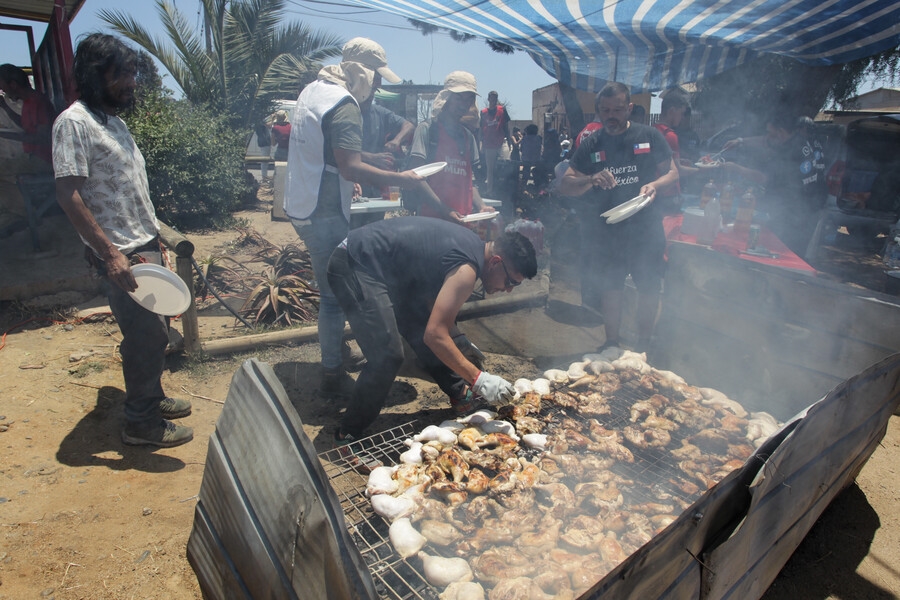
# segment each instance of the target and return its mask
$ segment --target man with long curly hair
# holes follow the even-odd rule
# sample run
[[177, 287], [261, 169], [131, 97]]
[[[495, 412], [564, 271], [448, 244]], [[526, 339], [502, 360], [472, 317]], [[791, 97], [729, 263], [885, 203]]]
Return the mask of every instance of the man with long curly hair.
[[126, 392], [124, 408], [126, 423], [122, 431], [122, 442], [131, 445], [177, 446], [192, 440], [193, 430], [169, 420], [190, 415], [192, 405], [186, 400], [167, 397], [162, 389], [161, 380], [168, 340], [168, 320], [140, 306], [128, 293], [138, 288], [130, 267], [139, 261], [160, 264], [159, 227], [150, 197], [144, 159], [127, 127], [117, 114], [133, 105], [139, 59], [136, 52], [111, 35], [95, 33], [87, 36], [77, 46], [74, 64], [74, 78], [80, 97], [56, 119], [53, 129], [53, 162], [57, 185], [57, 199], [87, 247], [86, 257], [105, 280], [110, 307], [118, 323], [123, 337], [120, 347]]

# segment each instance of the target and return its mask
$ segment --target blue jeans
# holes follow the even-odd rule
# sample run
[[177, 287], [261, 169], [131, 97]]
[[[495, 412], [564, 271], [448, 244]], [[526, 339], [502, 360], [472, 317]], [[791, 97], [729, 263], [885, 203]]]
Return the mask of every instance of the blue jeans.
[[[165, 351], [168, 344], [168, 318], [155, 314], [140, 306], [123, 289], [105, 279], [105, 271], [101, 265], [98, 270], [103, 276], [110, 308], [118, 324], [122, 337], [120, 348], [126, 396], [124, 410], [126, 422], [134, 426], [155, 425], [160, 421], [159, 403], [166, 397], [161, 384], [161, 378], [165, 365]], [[160, 252], [141, 252], [139, 254], [150, 263], [161, 264]]]
[[342, 216], [311, 218], [309, 224], [301, 224], [291, 221], [299, 236], [304, 242], [309, 253], [313, 270], [320, 292], [320, 305], [318, 319], [318, 329], [322, 367], [328, 369], [339, 369], [343, 363], [341, 350], [345, 318], [344, 314], [333, 293], [326, 277], [328, 262], [333, 251], [347, 236], [349, 229], [346, 219]]

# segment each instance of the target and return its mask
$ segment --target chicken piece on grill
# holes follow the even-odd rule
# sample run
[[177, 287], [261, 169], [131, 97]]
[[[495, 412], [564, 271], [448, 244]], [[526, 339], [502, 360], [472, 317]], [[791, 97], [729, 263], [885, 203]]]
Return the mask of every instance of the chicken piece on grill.
[[650, 517], [650, 521], [655, 528], [655, 532], [658, 533], [662, 531], [677, 519], [677, 515], [667, 514], [661, 514]]
[[618, 374], [613, 372], [599, 374], [596, 380], [592, 386], [594, 390], [605, 396], [610, 396], [616, 393], [621, 387], [623, 380], [621, 380]]
[[627, 530], [621, 539], [621, 543], [626, 544], [635, 549], [645, 544], [651, 540], [653, 536], [653, 527], [647, 516], [639, 513], [633, 513], [629, 515], [627, 522]]
[[671, 450], [670, 453], [676, 458], [680, 460], [687, 459], [700, 459], [702, 456], [702, 452], [698, 447], [684, 439], [683, 438], [681, 448]]
[[478, 449], [478, 443], [485, 435], [483, 431], [478, 427], [470, 426], [461, 431], [458, 435], [457, 438], [459, 445], [469, 450], [473, 451]]
[[476, 466], [486, 471], [498, 471], [503, 468], [504, 458], [500, 456], [478, 451], [472, 451], [460, 450], [460, 453], [471, 468]]
[[437, 587], [443, 588], [454, 582], [459, 582], [472, 581], [473, 577], [473, 573], [467, 561], [458, 557], [448, 558], [437, 556], [432, 556], [420, 551], [417, 556], [422, 560], [424, 574], [429, 583]]
[[705, 405], [711, 406], [721, 413], [728, 412], [740, 418], [746, 418], [748, 413], [741, 404], [729, 398], [721, 392], [712, 388], [699, 388], [699, 391], [703, 398], [701, 402]]
[[570, 597], [574, 597], [574, 593], [571, 589], [571, 582], [567, 573], [555, 567], [537, 574], [533, 578], [533, 583], [545, 593], [550, 595], [556, 600], [561, 600], [564, 593]]
[[516, 472], [509, 470], [502, 470], [489, 481], [489, 489], [496, 494], [510, 492], [515, 489], [518, 478]]
[[589, 434], [592, 439], [599, 442], [610, 440], [620, 443], [623, 441], [623, 435], [617, 430], [606, 429], [597, 419], [589, 419], [588, 422], [589, 430]]
[[700, 489], [696, 484], [691, 481], [680, 478], [673, 478], [668, 481], [680, 490], [679, 491], [687, 496], [692, 497], [697, 494], [699, 494]]
[[727, 454], [728, 458], [738, 459], [742, 461], [745, 461], [751, 457], [755, 450], [752, 445], [744, 443], [734, 444], [729, 446]]
[[563, 548], [572, 550], [576, 552], [586, 553], [596, 550], [596, 536], [584, 530], [568, 527], [560, 536], [560, 541]]
[[710, 426], [714, 420], [714, 410], [713, 415], [709, 416], [698, 410], [686, 409], [682, 406], [668, 406], [661, 415], [688, 429], [695, 430], [699, 430]]
[[429, 425], [418, 434], [413, 437], [414, 441], [425, 443], [431, 441], [437, 441], [446, 446], [451, 446], [456, 443], [456, 434], [449, 429], [445, 429], [435, 425]]
[[381, 466], [373, 469], [368, 478], [366, 489], [366, 494], [369, 498], [374, 495], [383, 493], [392, 494], [398, 491], [400, 485], [393, 477], [398, 469], [396, 466]]
[[566, 384], [569, 379], [566, 371], [559, 369], [550, 369], [543, 372], [543, 377], [552, 383], [550, 384]]
[[629, 368], [625, 368], [617, 371], [618, 379], [621, 385], [635, 380], [639, 380], [641, 376], [641, 373], [639, 369]]
[[436, 460], [445, 446], [440, 441], [429, 441], [422, 446], [421, 450], [424, 463], [429, 463]]
[[556, 547], [558, 542], [562, 522], [557, 519], [549, 518], [545, 517], [542, 521], [541, 525], [536, 531], [523, 533], [515, 540], [515, 546], [524, 554], [534, 558], [538, 558], [551, 549]]
[[500, 579], [488, 595], [488, 600], [532, 600], [532, 593], [536, 587], [529, 577], [521, 576], [518, 577], [507, 575], [506, 578]]
[[732, 443], [732, 436], [729, 436], [727, 432], [716, 429], [704, 429], [693, 435], [688, 437], [688, 441], [700, 448], [703, 453], [719, 456], [723, 456], [727, 454], [729, 447]]
[[389, 538], [395, 551], [403, 558], [407, 558], [418, 553], [425, 544], [428, 539], [414, 528], [409, 519], [404, 517], [394, 520], [389, 527]]
[[597, 392], [593, 392], [589, 394], [581, 396], [579, 404], [576, 408], [576, 412], [580, 415], [586, 418], [592, 418], [609, 414], [611, 413], [611, 408], [608, 401], [608, 398]]
[[453, 524], [441, 519], [424, 519], [419, 524], [420, 532], [427, 540], [431, 545], [445, 547], [455, 543], [463, 538], [463, 533], [458, 530]]
[[630, 410], [630, 421], [633, 423], [643, 420], [650, 416], [656, 415], [657, 408], [652, 404], [645, 400], [644, 400], [633, 403]]
[[629, 554], [625, 551], [614, 533], [610, 532], [609, 534], [599, 539], [598, 544], [601, 557], [606, 561], [613, 563], [616, 566], [628, 558]]
[[578, 400], [577, 396], [566, 391], [555, 391], [550, 398], [551, 402], [560, 407], [565, 408], [576, 408], [578, 404]]
[[601, 441], [594, 441], [592, 448], [594, 452], [608, 456], [615, 460], [630, 463], [634, 463], [634, 457], [632, 452], [622, 444], [611, 439], [605, 439]]
[[534, 433], [541, 433], [544, 429], [544, 423], [539, 419], [532, 416], [523, 416], [516, 419], [515, 424], [515, 430], [518, 435], [522, 436]]
[[536, 498], [539, 503], [545, 506], [549, 505], [548, 514], [556, 518], [563, 518], [575, 511], [575, 495], [569, 487], [560, 482], [535, 485]]
[[467, 537], [468, 540], [474, 542], [484, 542], [492, 545], [513, 543], [518, 533], [509, 525], [496, 518], [490, 518], [484, 520], [481, 528], [475, 531], [474, 535]]
[[485, 590], [479, 583], [470, 581], [471, 582], [453, 582], [438, 596], [439, 600], [486, 600]]
[[546, 435], [538, 433], [529, 433], [523, 435], [521, 439], [522, 444], [524, 447], [542, 451], [546, 449], [548, 442], [548, 438]]
[[496, 515], [492, 509], [492, 501], [486, 496], [478, 496], [470, 499], [462, 509], [468, 521], [475, 524], [481, 523], [485, 519]]
[[603, 484], [592, 482], [577, 484], [574, 490], [576, 501], [579, 505], [586, 505], [598, 511], [607, 512], [615, 510], [622, 506], [624, 502], [624, 498], [621, 492], [615, 484]]
[[418, 504], [414, 498], [406, 496], [395, 497], [387, 494], [377, 494], [370, 499], [371, 504], [375, 513], [383, 517], [389, 522], [393, 522], [394, 520], [409, 516], [416, 511]]
[[585, 388], [589, 386], [596, 381], [596, 376], [591, 374], [585, 374], [580, 377], [576, 379], [571, 381], [568, 385], [569, 389], [573, 390], [577, 390]]
[[495, 433], [502, 433], [517, 441], [518, 441], [518, 437], [515, 426], [508, 421], [502, 420], [491, 420], [480, 425], [480, 427], [484, 433], [488, 434]]
[[667, 446], [671, 441], [671, 436], [666, 430], [646, 429], [642, 429], [632, 426], [627, 426], [623, 428], [623, 434], [628, 442], [639, 448], [645, 449], [650, 448], [659, 448]]
[[525, 489], [518, 489], [509, 493], [499, 493], [495, 495], [497, 502], [507, 509], [512, 510], [523, 510], [525, 511], [532, 510], [536, 502], [534, 493], [530, 487]]
[[424, 467], [423, 473], [431, 479], [432, 483], [440, 481], [443, 481], [447, 479], [447, 475], [443, 469], [435, 463], [431, 463]]
[[469, 466], [459, 452], [452, 447], [441, 452], [436, 462], [437, 465], [457, 483], [462, 482], [468, 474], [469, 470]]
[[535, 485], [538, 481], [541, 475], [541, 471], [539, 466], [528, 461], [524, 458], [519, 458], [518, 461], [521, 466], [521, 471], [519, 471], [517, 475], [518, 479], [517, 484], [520, 488], [529, 488]]
[[487, 434], [476, 443], [478, 449], [484, 452], [508, 455], [515, 451], [518, 445], [517, 441], [508, 435], [496, 432]]
[[549, 395], [551, 392], [551, 383], [548, 379], [544, 378], [538, 378], [534, 380], [533, 379], [532, 384], [533, 392], [537, 394], [541, 397]]
[[[591, 360], [585, 369], [589, 373], [596, 375], [600, 375], [606, 373], [614, 372], [615, 369], [610, 362], [599, 358], [599, 355], [590, 355]], [[586, 360], [589, 356], [585, 356]]]
[[576, 362], [571, 363], [567, 371], [567, 375], [570, 382], [578, 379], [586, 375], [585, 369], [590, 362], [591, 361], [585, 360], [584, 361]]
[[585, 592], [606, 575], [616, 566], [612, 563], [605, 560], [598, 555], [592, 555], [577, 563], [577, 567], [570, 572], [570, 578], [574, 592], [578, 597]]
[[466, 491], [470, 494], [483, 494], [489, 489], [490, 479], [479, 469], [476, 466], [468, 470], [466, 485]]
[[393, 477], [398, 482], [398, 487], [395, 494], [401, 494], [411, 488], [421, 484], [425, 475], [420, 465], [410, 464], [400, 464]]
[[533, 571], [533, 559], [523, 554], [520, 550], [508, 545], [491, 547], [472, 561], [473, 570], [478, 579], [489, 585], [495, 585], [505, 579], [530, 575]]
[[464, 503], [468, 496], [464, 484], [450, 481], [442, 481], [434, 483], [431, 487], [432, 493], [449, 504], [452, 508]]
[[424, 460], [422, 450], [423, 443], [409, 440], [405, 440], [405, 442], [409, 447], [409, 449], [400, 454], [400, 460], [403, 464], [414, 465], [422, 464]]
[[540, 464], [541, 468], [552, 475], [557, 474], [561, 474], [561, 476], [575, 480], [581, 480], [584, 474], [584, 468], [581, 464], [580, 458], [576, 455], [567, 453], [559, 454], [548, 453], [541, 457]]
[[722, 417], [720, 421], [721, 427], [723, 430], [730, 431], [736, 431], [744, 433], [749, 423], [748, 419], [744, 419], [730, 413], [726, 412]]
[[661, 416], [655, 415], [650, 415], [644, 420], [642, 424], [645, 428], [658, 429], [668, 431], [674, 431], [679, 429], [679, 425], [673, 421]]
[[[542, 403], [542, 396], [547, 394], [540, 393], [536, 388], [533, 391], [524, 395], [518, 404], [526, 409], [527, 414], [535, 414], [540, 411]], [[549, 395], [549, 385], [546, 391]]]
[[631, 506], [630, 509], [641, 512], [647, 515], [669, 514], [675, 511], [675, 505], [669, 504], [648, 502], [646, 503], [636, 504]]

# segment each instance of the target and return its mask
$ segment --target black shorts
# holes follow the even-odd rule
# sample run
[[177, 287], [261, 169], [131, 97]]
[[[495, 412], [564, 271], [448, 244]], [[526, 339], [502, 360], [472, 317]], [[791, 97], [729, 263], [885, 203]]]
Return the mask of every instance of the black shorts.
[[588, 278], [591, 283], [590, 287], [598, 292], [617, 291], [623, 288], [626, 277], [630, 274], [639, 293], [656, 294], [660, 292], [665, 269], [665, 254], [666, 240], [661, 218], [651, 215], [646, 215], [651, 218], [624, 221], [610, 226], [603, 220], [582, 224], [581, 232], [582, 264], [582, 278]]

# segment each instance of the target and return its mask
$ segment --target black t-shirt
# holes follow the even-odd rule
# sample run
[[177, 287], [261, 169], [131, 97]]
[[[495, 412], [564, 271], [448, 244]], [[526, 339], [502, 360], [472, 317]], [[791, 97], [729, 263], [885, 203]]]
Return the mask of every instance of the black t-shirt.
[[475, 268], [477, 277], [481, 277], [484, 259], [484, 242], [476, 233], [455, 223], [427, 217], [399, 217], [376, 222], [349, 232], [347, 240], [347, 250], [352, 261], [370, 275], [386, 284], [391, 298], [397, 303], [432, 301], [436, 299], [447, 275], [454, 269], [464, 264], [470, 264]]
[[[615, 177], [617, 185], [610, 190], [593, 188], [580, 197], [588, 216], [594, 216], [625, 202], [638, 195], [642, 186], [658, 178], [658, 164], [670, 163], [672, 155], [671, 149], [662, 134], [653, 127], [632, 123], [624, 133], [611, 136], [605, 129], [601, 129], [583, 141], [570, 159], [570, 166], [581, 173], [591, 175], [607, 168]], [[652, 208], [657, 202], [623, 222], [645, 219], [657, 213]]]
[[826, 196], [824, 155], [820, 143], [808, 141], [804, 136], [794, 135], [782, 146], [774, 150], [769, 162], [770, 169], [769, 178], [766, 188], [766, 195], [772, 204], [768, 209], [777, 213], [784, 210], [791, 212], [798, 210], [804, 212], [820, 209]]

